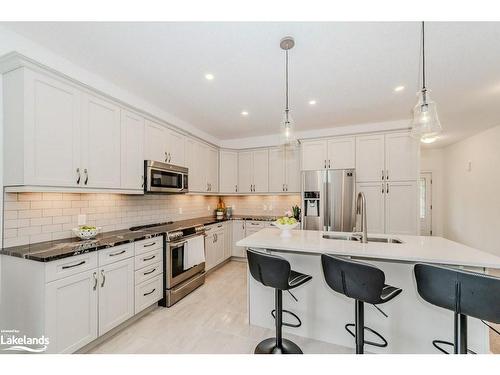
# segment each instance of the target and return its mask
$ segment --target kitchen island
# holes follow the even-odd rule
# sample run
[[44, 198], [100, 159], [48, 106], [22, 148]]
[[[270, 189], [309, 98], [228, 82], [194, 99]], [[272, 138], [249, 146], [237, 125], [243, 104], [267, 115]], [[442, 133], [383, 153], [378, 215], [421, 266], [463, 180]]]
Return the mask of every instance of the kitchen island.
[[[284, 332], [354, 348], [354, 339], [344, 329], [345, 324], [354, 322], [354, 302], [348, 298], [332, 291], [325, 283], [321, 267], [320, 254], [327, 253], [366, 261], [384, 270], [386, 277], [386, 283], [403, 289], [402, 293], [392, 301], [379, 306], [389, 317], [384, 317], [376, 308], [367, 304], [365, 308], [365, 325], [381, 333], [390, 344], [385, 348], [366, 346], [365, 351], [380, 353], [437, 353], [431, 342], [436, 339], [453, 342], [453, 313], [431, 305], [421, 299], [418, 295], [413, 274], [413, 264], [421, 262], [459, 267], [478, 272], [486, 272], [488, 268], [500, 268], [500, 257], [439, 237], [397, 235], [393, 236], [369, 234], [368, 238], [389, 238], [389, 242], [370, 242], [365, 244], [348, 238], [350, 234], [303, 230], [292, 231], [292, 237], [282, 238], [278, 229], [268, 227], [238, 242], [238, 246], [260, 249], [282, 256], [291, 263], [292, 269], [311, 275], [313, 280], [291, 292], [297, 297], [298, 303], [287, 293], [283, 293], [283, 305], [301, 318], [302, 326], [298, 328], [284, 328]], [[273, 329], [274, 323], [271, 313], [274, 307], [273, 289], [262, 286], [249, 275], [248, 290], [250, 324]], [[468, 347], [478, 353], [489, 353], [489, 341], [488, 328], [477, 319], [469, 318]], [[368, 332], [365, 339], [370, 340], [371, 336]]]

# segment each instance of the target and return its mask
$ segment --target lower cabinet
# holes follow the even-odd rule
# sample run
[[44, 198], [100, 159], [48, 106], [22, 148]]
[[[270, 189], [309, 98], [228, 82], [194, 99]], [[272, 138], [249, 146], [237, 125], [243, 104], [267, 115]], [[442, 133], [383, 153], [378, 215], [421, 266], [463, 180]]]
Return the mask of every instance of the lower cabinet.
[[237, 246], [236, 243], [245, 237], [245, 228], [246, 224], [245, 220], [232, 220], [232, 256], [242, 258], [246, 256], [245, 251], [245, 247]]
[[99, 283], [99, 335], [102, 335], [128, 319], [134, 315], [134, 258], [130, 258], [107, 265], [99, 269], [100, 282]]
[[207, 271], [219, 264], [224, 260], [224, 224], [220, 223], [209, 227], [205, 239], [205, 248], [206, 258], [205, 267]]

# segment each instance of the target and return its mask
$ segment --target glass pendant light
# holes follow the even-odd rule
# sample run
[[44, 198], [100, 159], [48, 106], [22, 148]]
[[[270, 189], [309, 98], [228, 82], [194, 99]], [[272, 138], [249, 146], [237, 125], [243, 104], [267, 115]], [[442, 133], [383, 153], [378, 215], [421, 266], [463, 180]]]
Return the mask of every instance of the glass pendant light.
[[289, 102], [289, 86], [288, 53], [291, 48], [293, 48], [295, 43], [293, 37], [284, 37], [280, 42], [280, 46], [285, 52], [285, 108], [281, 122], [280, 131], [281, 144], [286, 147], [295, 147], [297, 143], [294, 130], [295, 128], [295, 124], [292, 117], [290, 113]]
[[429, 143], [436, 139], [437, 135], [443, 130], [438, 116], [435, 102], [429, 97], [429, 91], [426, 86], [425, 59], [425, 23], [422, 21], [422, 31], [421, 29], [422, 37], [422, 88], [417, 94], [418, 100], [413, 110], [413, 119], [411, 125], [411, 134], [425, 143]]

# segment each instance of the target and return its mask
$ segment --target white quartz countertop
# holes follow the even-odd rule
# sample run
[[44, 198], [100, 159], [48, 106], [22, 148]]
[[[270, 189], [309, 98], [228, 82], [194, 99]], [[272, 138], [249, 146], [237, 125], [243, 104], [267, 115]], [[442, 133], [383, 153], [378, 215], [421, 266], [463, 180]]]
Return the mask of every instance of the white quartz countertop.
[[[500, 268], [500, 257], [461, 244], [441, 237], [394, 235], [388, 236], [402, 240], [403, 244], [373, 242], [365, 244], [356, 241], [325, 239], [321, 236], [325, 233], [344, 235], [347, 233], [328, 232], [305, 230], [291, 230], [292, 236], [287, 238], [280, 237], [281, 230], [274, 228], [265, 228], [237, 242], [238, 246], [269, 249], [285, 252], [290, 252], [316, 255], [324, 253], [357, 257], [366, 259], [383, 260], [413, 263], [420, 262], [451, 265], [492, 268]], [[386, 235], [381, 235], [369, 234], [369, 237], [389, 237]]]

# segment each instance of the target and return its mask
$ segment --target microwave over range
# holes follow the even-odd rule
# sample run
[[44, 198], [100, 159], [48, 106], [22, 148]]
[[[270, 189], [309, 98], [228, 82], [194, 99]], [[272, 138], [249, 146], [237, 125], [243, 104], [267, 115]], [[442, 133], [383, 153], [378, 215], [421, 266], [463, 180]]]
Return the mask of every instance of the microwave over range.
[[145, 177], [144, 186], [144, 191], [147, 193], [188, 193], [188, 168], [156, 161], [146, 160], [144, 163], [144, 179]]

